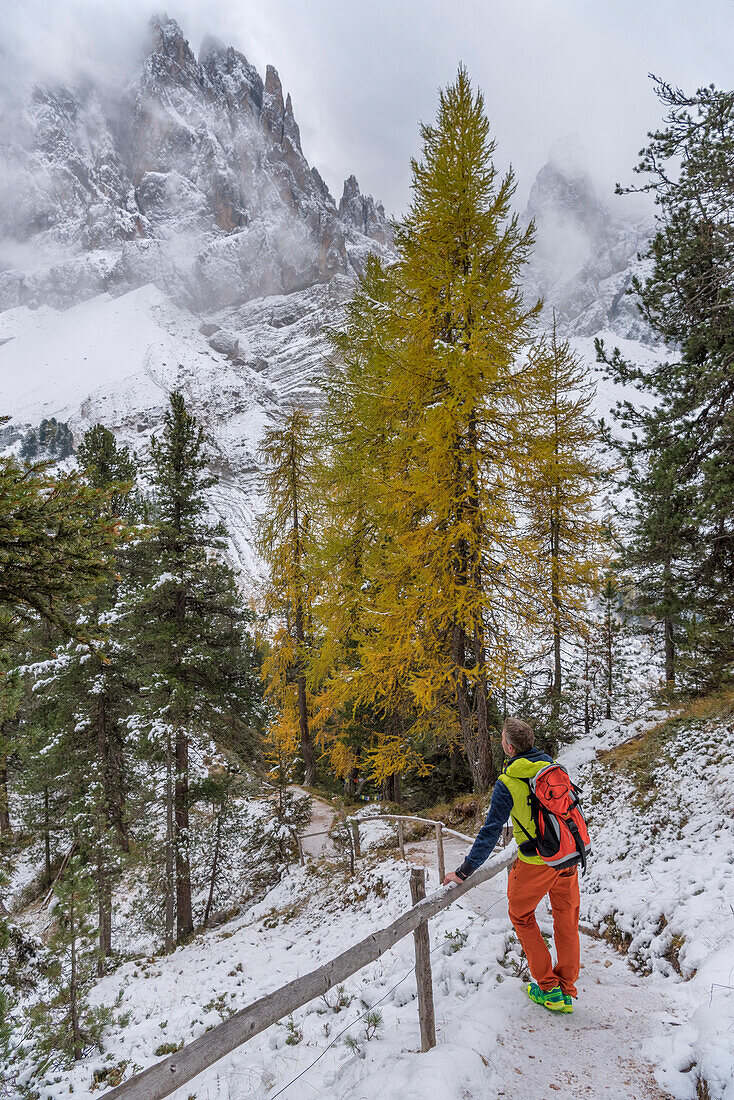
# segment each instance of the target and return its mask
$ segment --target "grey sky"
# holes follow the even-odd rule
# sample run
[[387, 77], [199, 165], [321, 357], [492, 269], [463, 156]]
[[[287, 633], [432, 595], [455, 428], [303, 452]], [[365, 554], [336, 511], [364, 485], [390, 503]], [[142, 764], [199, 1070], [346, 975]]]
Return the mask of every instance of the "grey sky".
[[[452, 80], [459, 60], [465, 61], [473, 81], [483, 89], [502, 165], [512, 162], [519, 177], [518, 205], [523, 205], [531, 182], [555, 138], [577, 132], [586, 148], [591, 171], [601, 188], [611, 193], [615, 180], [628, 181], [646, 130], [659, 124], [660, 110], [647, 74], [651, 71], [687, 89], [711, 82], [723, 87], [734, 87], [734, 3], [730, 0], [576, 0], [352, 0], [169, 0], [166, 11], [179, 21], [195, 52], [207, 32], [238, 48], [263, 72], [268, 61], [278, 68], [286, 92], [290, 90], [306, 156], [320, 170], [338, 200], [344, 176], [354, 171], [363, 190], [383, 199], [389, 212], [400, 213], [409, 199], [409, 156], [419, 151], [419, 121], [434, 118], [437, 87]], [[37, 73], [62, 77], [81, 64], [98, 74], [128, 66], [154, 3], [144, 0], [3, 0], [0, 33], [6, 51]]]

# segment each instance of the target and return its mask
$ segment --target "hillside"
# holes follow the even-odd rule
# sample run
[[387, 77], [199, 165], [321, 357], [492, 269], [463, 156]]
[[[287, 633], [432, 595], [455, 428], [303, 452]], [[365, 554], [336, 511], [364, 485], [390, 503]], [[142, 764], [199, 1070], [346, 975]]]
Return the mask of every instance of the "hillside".
[[[464, 1098], [495, 1090], [496, 1095], [516, 1095], [520, 1077], [540, 1097], [562, 1089], [570, 1097], [613, 1095], [654, 1100], [731, 1096], [734, 1065], [729, 1038], [731, 945], [734, 922], [730, 901], [734, 840], [728, 784], [732, 736], [731, 710], [718, 704], [716, 711], [601, 724], [587, 739], [581, 738], [561, 757], [580, 780], [590, 819], [594, 856], [582, 887], [582, 991], [573, 1018], [558, 1020], [526, 1004], [521, 986], [522, 962], [507, 918], [503, 875], [469, 894], [430, 923], [438, 1044], [427, 1056], [417, 1053], [418, 1031], [411, 937], [332, 993], [265, 1032], [196, 1080], [196, 1100], [251, 1096], [272, 1100], [289, 1081], [288, 1096], [368, 1097], [389, 1096]], [[342, 859], [328, 852], [290, 871], [254, 903], [235, 904], [235, 915], [164, 958], [148, 955], [135, 902], [126, 902], [121, 965], [93, 989], [93, 1003], [113, 1004], [117, 1022], [106, 1029], [103, 1054], [88, 1057], [71, 1071], [49, 1075], [41, 1100], [88, 1094], [93, 1078], [114, 1084], [116, 1071], [144, 1067], [268, 991], [317, 966], [399, 914], [408, 904], [407, 867], [382, 847], [393, 833], [385, 824], [363, 828], [364, 855], [354, 880]], [[437, 887], [432, 841], [409, 844], [407, 861], [428, 866], [428, 891]], [[245, 854], [231, 887], [250, 893], [258, 873]], [[16, 916], [21, 924], [43, 935], [44, 917], [33, 907]], [[365, 1038], [366, 1012], [379, 1008], [382, 1019], [371, 1039]], [[452, 840], [447, 849], [447, 864], [461, 859], [466, 845]], [[542, 907], [541, 927], [551, 934], [550, 916]], [[257, 802], [243, 811], [259, 814]]]

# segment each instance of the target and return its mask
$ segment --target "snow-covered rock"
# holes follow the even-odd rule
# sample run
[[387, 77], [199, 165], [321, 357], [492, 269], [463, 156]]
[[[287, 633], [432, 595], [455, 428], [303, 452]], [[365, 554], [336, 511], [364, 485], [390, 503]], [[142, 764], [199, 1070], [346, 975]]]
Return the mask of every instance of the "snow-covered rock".
[[[280, 408], [296, 400], [317, 409], [319, 380], [330, 357], [327, 329], [336, 324], [370, 253], [392, 256], [392, 229], [381, 204], [362, 194], [355, 176], [347, 178], [338, 207], [322, 177], [305, 159], [294, 108], [276, 69], [268, 65], [264, 79], [240, 52], [209, 38], [196, 58], [176, 21], [160, 16], [151, 21], [149, 47], [139, 70], [115, 93], [88, 80], [73, 87], [38, 87], [6, 104], [0, 119], [0, 410], [22, 428], [48, 415], [69, 421], [76, 437], [100, 419], [140, 454], [161, 419], [170, 389], [180, 388], [212, 441], [212, 468], [220, 480], [211, 497], [213, 509], [230, 529], [233, 560], [257, 572], [252, 525], [259, 506], [257, 448], [262, 430]], [[527, 212], [537, 223], [538, 247], [528, 269], [527, 293], [544, 296], [591, 365], [594, 359], [592, 336], [604, 330], [610, 343], [626, 337], [625, 352], [637, 357], [646, 335], [624, 291], [649, 225], [614, 215], [596, 195], [578, 154], [569, 144], [557, 148], [535, 183]], [[601, 378], [601, 408], [606, 414], [617, 393]]]
[[106, 290], [118, 294], [152, 281], [182, 305], [199, 310], [218, 308], [265, 294], [294, 291], [358, 269], [364, 249], [380, 249], [390, 242], [390, 232], [382, 208], [361, 195], [352, 176], [348, 183], [354, 207], [364, 207], [364, 216], [341, 215], [326, 185], [305, 159], [290, 95], [285, 96], [277, 71], [269, 65], [264, 80], [240, 52], [209, 39], [197, 59], [175, 20], [157, 16], [150, 23], [150, 45], [140, 71], [113, 100], [88, 82], [69, 88], [35, 86], [18, 110], [5, 110], [1, 124], [2, 172], [0, 176], [0, 306], [48, 304], [65, 307]]
[[627, 292], [634, 274], [644, 273], [646, 263], [638, 259], [654, 230], [652, 215], [625, 205], [626, 198], [611, 196], [606, 201], [599, 196], [588, 170], [584, 152], [577, 139], [570, 137], [557, 142], [552, 148], [547, 163], [540, 169], [531, 190], [525, 214], [525, 221], [533, 220], [536, 228], [536, 245], [527, 270], [526, 291], [530, 299], [543, 297], [547, 316], [554, 310], [561, 331], [566, 335], [591, 336], [606, 328], [619, 337], [651, 342], [651, 334]]

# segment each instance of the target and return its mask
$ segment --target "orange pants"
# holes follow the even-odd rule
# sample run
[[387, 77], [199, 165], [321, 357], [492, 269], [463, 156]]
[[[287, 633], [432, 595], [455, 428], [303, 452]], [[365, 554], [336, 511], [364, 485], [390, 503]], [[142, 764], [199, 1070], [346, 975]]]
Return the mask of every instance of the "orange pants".
[[[560, 985], [564, 993], [575, 997], [577, 992], [575, 983], [579, 973], [580, 952], [578, 927], [580, 906], [577, 867], [560, 870], [516, 859], [509, 871], [507, 892], [509, 915], [525, 953], [533, 979], [542, 990], [549, 990]], [[555, 969], [535, 917], [535, 909], [546, 894], [550, 896], [557, 961]]]

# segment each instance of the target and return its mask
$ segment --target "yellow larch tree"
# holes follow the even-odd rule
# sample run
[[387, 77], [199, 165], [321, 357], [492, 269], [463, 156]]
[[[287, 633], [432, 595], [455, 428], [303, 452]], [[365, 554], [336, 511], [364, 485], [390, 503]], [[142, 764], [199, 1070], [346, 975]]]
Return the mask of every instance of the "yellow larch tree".
[[316, 775], [316, 756], [310, 724], [311, 701], [307, 681], [308, 668], [313, 646], [312, 626], [313, 578], [309, 573], [312, 519], [316, 503], [314, 479], [314, 434], [310, 415], [303, 407], [295, 405], [284, 411], [277, 422], [264, 432], [259, 451], [265, 470], [263, 479], [267, 505], [258, 525], [258, 547], [270, 569], [265, 599], [268, 612], [279, 622], [263, 664], [267, 695], [277, 712], [268, 737], [279, 757], [300, 751], [304, 766], [304, 783], [313, 786]]
[[521, 353], [529, 338], [537, 307], [525, 307], [519, 281], [532, 239], [532, 229], [522, 230], [509, 209], [515, 183], [511, 172], [498, 180], [482, 95], [474, 92], [462, 67], [454, 84], [441, 92], [436, 126], [422, 126], [423, 154], [413, 165], [413, 202], [396, 236], [398, 262], [379, 275], [384, 285], [380, 296], [366, 293], [362, 306], [369, 325], [355, 340], [365, 360], [360, 398], [382, 439], [376, 461], [369, 463], [369, 501], [380, 536], [380, 575], [367, 587], [360, 647], [361, 680], [367, 699], [388, 699], [407, 689], [422, 715], [439, 714], [452, 698], [476, 788], [484, 792], [495, 777], [492, 755], [493, 691], [500, 652], [495, 643], [508, 619], [532, 608], [531, 546], [513, 515], [513, 494], [525, 457], [520, 409], [531, 374]]
[[592, 415], [595, 389], [587, 367], [568, 341], [559, 339], [554, 315], [551, 333], [540, 344], [534, 357], [535, 380], [525, 409], [532, 440], [523, 487], [532, 537], [538, 547], [539, 584], [546, 609], [542, 634], [549, 639], [553, 663], [553, 676], [550, 689], [550, 732], [555, 742], [559, 740], [563, 683], [563, 643], [573, 638], [583, 639], [586, 630], [589, 598], [599, 589], [599, 570], [606, 559], [604, 532], [599, 510], [599, 494], [604, 467], [599, 454], [599, 433]]

